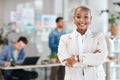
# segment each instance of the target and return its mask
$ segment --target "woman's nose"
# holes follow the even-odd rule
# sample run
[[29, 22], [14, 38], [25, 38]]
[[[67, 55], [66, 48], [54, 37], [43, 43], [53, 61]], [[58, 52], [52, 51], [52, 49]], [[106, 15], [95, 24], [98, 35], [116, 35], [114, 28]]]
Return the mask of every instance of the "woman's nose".
[[82, 21], [80, 22], [84, 21], [84, 18], [80, 18], [79, 21]]

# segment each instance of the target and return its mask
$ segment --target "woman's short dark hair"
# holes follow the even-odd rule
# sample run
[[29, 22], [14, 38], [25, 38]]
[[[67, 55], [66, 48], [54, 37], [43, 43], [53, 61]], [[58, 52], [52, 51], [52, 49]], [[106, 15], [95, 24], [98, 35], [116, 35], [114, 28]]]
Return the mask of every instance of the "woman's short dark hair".
[[90, 14], [91, 16], [91, 11], [89, 7], [84, 5], [80, 5], [82, 6], [77, 6], [79, 7], [75, 8], [74, 15], [78, 9], [82, 9], [87, 10]]
[[56, 23], [60, 22], [59, 21], [59, 20], [63, 20], [63, 17], [57, 17], [56, 19]]
[[22, 36], [20, 37], [19, 38], [17, 41], [18, 42], [22, 41], [23, 43], [28, 44], [28, 41], [26, 37]]

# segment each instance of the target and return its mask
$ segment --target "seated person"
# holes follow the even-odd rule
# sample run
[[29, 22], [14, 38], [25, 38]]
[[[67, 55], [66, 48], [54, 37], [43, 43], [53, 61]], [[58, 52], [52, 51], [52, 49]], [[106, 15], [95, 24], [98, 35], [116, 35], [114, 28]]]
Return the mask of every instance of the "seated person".
[[[22, 64], [25, 58], [25, 51], [24, 47], [26, 46], [28, 42], [26, 38], [22, 36], [14, 43], [15, 44], [9, 45], [3, 48], [2, 52], [0, 54], [0, 64], [6, 67], [14, 66], [13, 65], [13, 60], [15, 64]], [[33, 71], [28, 71], [21, 69], [17, 69], [15, 70], [4, 70], [2, 71], [4, 76], [4, 80], [14, 80], [13, 77], [17, 79], [18, 80], [28, 80], [32, 79], [37, 78], [38, 75], [37, 72]]]

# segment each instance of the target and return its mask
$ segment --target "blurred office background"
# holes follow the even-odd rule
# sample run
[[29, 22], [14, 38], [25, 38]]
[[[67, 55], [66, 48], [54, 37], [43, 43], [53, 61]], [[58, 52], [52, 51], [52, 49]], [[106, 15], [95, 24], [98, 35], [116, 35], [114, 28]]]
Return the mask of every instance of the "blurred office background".
[[[110, 32], [111, 26], [108, 22], [108, 20], [110, 16], [108, 13], [104, 13], [100, 14], [102, 10], [104, 10], [108, 9], [112, 12], [115, 12], [120, 10], [119, 4], [120, 6], [120, 0], [0, 0], [0, 32], [3, 38], [7, 38], [9, 43], [10, 44], [14, 42], [18, 37], [22, 35], [26, 36], [29, 40], [29, 43], [26, 48], [27, 54], [27, 56], [40, 56], [41, 58], [41, 60], [49, 60], [48, 56], [50, 55], [50, 50], [48, 46], [48, 36], [51, 31], [52, 30], [56, 27], [55, 22], [56, 17], [60, 16], [64, 17], [65, 23], [65, 28], [67, 33], [71, 32], [75, 28], [73, 22], [73, 14], [74, 8], [82, 4], [87, 5], [90, 7], [92, 14], [93, 18], [92, 22], [90, 26], [91, 30], [98, 32], [102, 32], [105, 36], [108, 44], [109, 46], [109, 56], [114, 57], [119, 57], [120, 49], [120, 44], [119, 31], [117, 35], [112, 35], [111, 30]], [[108, 64], [107, 64], [106, 70], [107, 76], [107, 80], [120, 80], [120, 76], [119, 78], [120, 72], [119, 65], [119, 61], [115, 62], [112, 62]], [[38, 71], [40, 72], [40, 76], [38, 80], [44, 80], [44, 71]], [[114, 5], [114, 3], [118, 3], [118, 5]], [[117, 29], [118, 31], [119, 29], [119, 28]], [[49, 73], [48, 76], [49, 78]]]

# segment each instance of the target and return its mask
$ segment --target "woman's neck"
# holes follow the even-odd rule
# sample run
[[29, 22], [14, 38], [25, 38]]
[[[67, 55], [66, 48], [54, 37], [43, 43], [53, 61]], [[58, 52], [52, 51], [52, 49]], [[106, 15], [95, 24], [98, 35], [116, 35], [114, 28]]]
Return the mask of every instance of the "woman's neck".
[[84, 35], [87, 30], [84, 30], [76, 29], [77, 31], [78, 32], [82, 35]]

